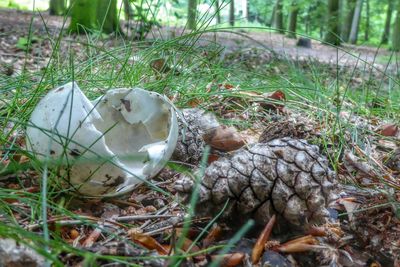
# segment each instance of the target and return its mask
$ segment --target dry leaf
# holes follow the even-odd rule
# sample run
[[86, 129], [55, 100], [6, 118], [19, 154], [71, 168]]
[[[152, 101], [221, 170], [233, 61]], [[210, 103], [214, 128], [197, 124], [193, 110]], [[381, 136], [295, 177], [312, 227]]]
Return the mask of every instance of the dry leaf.
[[318, 240], [314, 237], [310, 235], [309, 235], [302, 237], [289, 241], [274, 248], [274, 250], [285, 253], [289, 253], [306, 252], [311, 250], [315, 248], [315, 244], [316, 246], [318, 244]]
[[219, 225], [215, 225], [204, 239], [202, 243], [204, 248], [206, 248], [210, 246], [212, 244], [221, 236], [222, 230], [222, 229]]
[[[224, 267], [234, 267], [239, 265], [242, 264], [244, 259], [245, 255], [244, 253], [237, 253], [239, 252], [235, 253], [222, 255], [213, 255], [211, 256], [211, 260], [214, 261], [221, 260], [219, 266]], [[222, 261], [221, 259], [222, 256]]]
[[82, 244], [83, 247], [88, 248], [93, 246], [93, 245], [97, 240], [100, 237], [101, 233], [101, 229], [97, 228], [93, 230], [90, 235], [86, 238]]
[[348, 215], [350, 221], [353, 221], [354, 215], [354, 211], [358, 209], [360, 206], [360, 204], [353, 201], [349, 198], [350, 199], [341, 198], [343, 199], [338, 200], [338, 203], [343, 205], [345, 208]]
[[249, 99], [259, 101], [263, 99], [264, 98], [262, 94], [261, 96], [258, 92], [248, 91], [241, 91], [237, 92], [234, 93], [237, 93], [239, 96], [244, 97], [248, 97]]
[[[196, 252], [200, 251], [200, 249], [197, 245], [193, 245], [193, 241], [192, 241], [189, 239], [185, 237], [183, 243], [182, 248], [185, 252], [190, 253]], [[189, 249], [190, 247], [190, 251]]]
[[267, 99], [275, 101], [273, 103], [269, 102], [270, 101], [260, 103], [260, 106], [266, 109], [274, 109], [282, 111], [284, 107], [284, 105], [276, 103], [277, 101], [282, 102], [286, 100], [286, 97], [283, 91], [278, 90], [270, 94], [266, 95], [265, 93], [264, 95]]
[[399, 131], [399, 127], [397, 125], [393, 124], [388, 124], [380, 127], [380, 129], [379, 133], [383, 136], [396, 136]]
[[195, 108], [201, 105], [199, 104], [202, 104], [202, 101], [201, 101], [197, 98], [195, 98], [191, 100], [187, 103], [188, 106], [192, 108]]
[[130, 236], [133, 242], [137, 243], [150, 250], [155, 250], [161, 255], [168, 255], [169, 251], [165, 248], [152, 237], [145, 234], [139, 232], [135, 229], [134, 229], [127, 231]]
[[225, 89], [230, 90], [236, 87], [231, 84], [224, 83], [222, 84], [218, 84], [218, 86], [221, 90], [222, 88]]
[[252, 252], [252, 264], [256, 264], [259, 260], [265, 247], [265, 243], [267, 242], [269, 238], [276, 220], [276, 216], [274, 215], [273, 215], [267, 224], [257, 240], [257, 241], [254, 246]]
[[211, 163], [218, 160], [219, 159], [219, 155], [215, 154], [210, 154], [208, 157], [208, 164], [212, 164]]
[[162, 73], [166, 73], [170, 71], [171, 70], [170, 68], [167, 64], [165, 59], [161, 58], [157, 59], [156, 59], [150, 62], [150, 67], [157, 72]]
[[77, 239], [75, 238], [79, 237], [79, 232], [75, 229], [71, 229], [69, 233], [70, 238], [73, 239]]
[[209, 145], [214, 148], [223, 151], [227, 152], [239, 149], [241, 147], [245, 144], [243, 138], [239, 134], [234, 127], [230, 127], [222, 125], [207, 131], [203, 136], [204, 141]]
[[339, 225], [331, 224], [326, 224], [328, 225], [318, 226], [312, 226], [307, 232], [308, 235], [319, 237], [331, 235], [333, 234], [338, 236], [339, 237], [343, 236], [344, 234]]

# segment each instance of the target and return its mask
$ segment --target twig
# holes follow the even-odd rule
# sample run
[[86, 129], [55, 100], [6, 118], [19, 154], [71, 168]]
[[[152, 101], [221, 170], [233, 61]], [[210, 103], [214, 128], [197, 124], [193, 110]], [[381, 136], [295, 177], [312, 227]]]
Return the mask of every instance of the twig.
[[108, 202], [116, 204], [119, 204], [128, 206], [132, 206], [136, 208], [143, 208], [143, 206], [132, 202], [116, 199], [109, 199]]
[[[111, 220], [104, 220], [105, 223], [116, 226], [121, 227], [126, 229], [127, 227], [117, 222], [124, 222], [142, 220], [147, 220], [151, 221], [153, 219], [168, 218], [179, 217], [176, 215], [161, 215], [155, 214], [157, 215], [143, 215], [123, 216], [114, 218]], [[64, 215], [63, 217], [55, 218], [48, 220], [48, 223], [56, 223], [61, 226], [81, 225], [86, 223], [89, 221], [100, 222], [102, 219], [90, 216], [79, 216], [79, 219], [68, 219]], [[36, 230], [38, 228], [42, 226], [42, 223], [32, 224], [27, 226], [26, 229], [30, 231]]]
[[355, 150], [360, 154], [365, 157], [371, 160], [384, 174], [384, 176], [381, 175], [376, 172], [374, 172], [380, 179], [387, 183], [391, 186], [398, 190], [400, 190], [400, 185], [396, 183], [396, 180], [378, 161], [371, 156], [369, 155], [360, 148], [359, 146], [355, 145], [354, 146]]
[[115, 218], [115, 221], [122, 222], [132, 221], [137, 220], [142, 220], [166, 218], [180, 217], [176, 215], [160, 215], [154, 214], [156, 215], [142, 215], [124, 216]]
[[[178, 226], [182, 226], [184, 223], [183, 221], [172, 225], [167, 226], [157, 229], [147, 232], [142, 233], [148, 235], [150, 236], [155, 235], [161, 233], [166, 230], [171, 229]], [[196, 219], [191, 221], [192, 223], [206, 221], [210, 220], [209, 216], [204, 218], [202, 218]]]
[[[160, 215], [169, 209], [169, 208], [170, 207], [166, 206], [162, 208], [158, 211], [157, 211], [156, 215]], [[148, 220], [140, 226], [140, 229], [142, 229], [148, 226], [151, 222], [151, 220]], [[173, 203], [170, 208], [173, 209], [178, 205], [177, 203]]]

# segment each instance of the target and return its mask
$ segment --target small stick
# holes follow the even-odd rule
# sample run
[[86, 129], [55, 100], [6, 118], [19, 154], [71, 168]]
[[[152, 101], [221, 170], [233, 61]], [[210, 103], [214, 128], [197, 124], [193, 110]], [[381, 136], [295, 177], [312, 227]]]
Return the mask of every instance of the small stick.
[[[159, 215], [155, 214], [157, 215], [142, 215], [124, 216], [113, 218], [113, 220], [106, 220], [104, 221], [108, 223], [119, 227], [127, 228], [117, 222], [123, 222], [139, 220], [147, 220], [164, 218], [168, 218], [179, 217], [176, 215]], [[65, 216], [58, 218], [54, 218], [50, 220], [48, 220], [48, 223], [57, 223], [57, 224], [62, 226], [81, 225], [86, 223], [89, 221], [93, 221], [97, 222], [101, 220], [101, 219], [95, 217], [87, 216], [82, 216], [81, 215], [79, 219], [73, 219], [69, 220]], [[26, 229], [30, 231], [36, 230], [38, 228], [42, 226], [42, 223], [38, 223], [36, 224], [32, 224], [27, 226]]]

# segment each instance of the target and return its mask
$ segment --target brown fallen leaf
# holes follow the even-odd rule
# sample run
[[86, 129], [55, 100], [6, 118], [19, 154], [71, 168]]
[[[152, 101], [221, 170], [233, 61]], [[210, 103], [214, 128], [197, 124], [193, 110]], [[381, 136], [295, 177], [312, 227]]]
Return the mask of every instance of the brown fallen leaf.
[[310, 235], [307, 235], [287, 242], [278, 246], [274, 247], [273, 250], [278, 251], [284, 253], [289, 253], [306, 252], [311, 250], [315, 248], [315, 244], [316, 246], [318, 244], [318, 240], [314, 237]]
[[235, 88], [235, 86], [231, 84], [225, 83], [221, 83], [223, 84], [218, 84], [218, 87], [221, 89], [231, 90], [231, 89]]
[[[194, 228], [190, 227], [192, 228], [189, 228], [185, 236], [190, 239], [192, 239], [198, 236], [200, 232], [198, 229]], [[168, 233], [172, 234], [174, 231], [177, 236], [181, 236], [184, 230], [180, 227], [177, 228], [168, 230], [165, 231]]]
[[223, 125], [221, 125], [206, 132], [203, 136], [204, 141], [213, 148], [226, 152], [236, 150], [242, 147], [245, 143], [243, 139], [239, 134], [234, 127], [230, 127]]
[[165, 248], [153, 238], [152, 237], [145, 234], [141, 233], [136, 229], [132, 229], [128, 231], [128, 233], [133, 242], [137, 243], [150, 250], [155, 250], [161, 255], [168, 255], [169, 251]]
[[162, 58], [157, 59], [153, 60], [150, 63], [150, 67], [157, 72], [162, 73], [166, 73], [170, 71], [171, 69], [167, 64], [166, 60]]
[[335, 236], [341, 237], [345, 234], [344, 233], [341, 229], [339, 225], [331, 224], [325, 224], [327, 225], [317, 226], [312, 226], [307, 232], [308, 235], [311, 235], [317, 237], [332, 235], [337, 235]]
[[388, 124], [381, 126], [379, 132], [382, 136], [386, 136], [388, 137], [392, 136], [396, 136], [399, 131], [399, 127], [397, 125], [393, 124]]
[[218, 155], [214, 154], [210, 154], [208, 157], [208, 161], [207, 159], [208, 164], [210, 164], [215, 161], [216, 161], [221, 157]]
[[[262, 102], [261, 101], [260, 106], [266, 109], [269, 109], [282, 111], [284, 107], [284, 105], [276, 102], [284, 102], [286, 99], [285, 93], [280, 90], [278, 90], [270, 94], [264, 94], [263, 96], [267, 98], [267, 100], [266, 102]], [[273, 101], [268, 101], [268, 100], [272, 100]]]
[[73, 239], [77, 239], [75, 238], [79, 237], [79, 232], [75, 229], [71, 229], [69, 233], [70, 238]]
[[220, 237], [222, 232], [222, 228], [218, 225], [214, 225], [210, 232], [207, 235], [203, 240], [203, 243], [202, 241], [203, 248], [207, 248], [212, 244]]
[[342, 198], [337, 201], [337, 202], [342, 205], [343, 205], [346, 211], [350, 221], [353, 221], [354, 217], [354, 211], [358, 210], [361, 204], [356, 202], [354, 199], [350, 198]]
[[93, 245], [97, 240], [100, 237], [101, 233], [101, 229], [99, 228], [95, 228], [90, 234], [84, 241], [82, 244], [83, 247], [88, 248], [92, 247]]
[[[237, 252], [237, 253], [228, 254], [222, 255], [213, 255], [212, 254], [211, 259], [214, 263], [214, 261], [220, 260], [220, 262], [219, 266], [224, 267], [234, 267], [239, 265], [242, 264], [245, 256], [245, 255], [246, 254]], [[221, 259], [222, 256], [222, 261]]]
[[185, 237], [183, 242], [182, 249], [183, 250], [188, 253], [191, 253], [200, 251], [200, 249], [197, 245], [193, 244], [193, 241], [188, 238]]
[[267, 242], [269, 238], [276, 220], [276, 216], [274, 215], [273, 215], [267, 224], [257, 240], [253, 248], [252, 253], [251, 260], [252, 258], [252, 263], [255, 264], [259, 261], [265, 247], [265, 243]]

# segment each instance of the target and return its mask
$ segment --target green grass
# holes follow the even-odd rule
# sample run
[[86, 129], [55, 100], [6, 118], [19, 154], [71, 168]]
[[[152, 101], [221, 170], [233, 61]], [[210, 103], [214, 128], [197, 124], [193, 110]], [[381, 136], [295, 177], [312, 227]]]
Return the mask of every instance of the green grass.
[[[176, 98], [176, 106], [185, 107], [197, 100], [199, 108], [212, 109], [219, 104], [239, 115], [246, 112], [250, 115], [247, 121], [235, 119], [225, 121], [242, 129], [247, 128], [269, 116], [267, 111], [259, 111], [252, 108], [252, 98], [239, 93], [244, 92], [268, 93], [279, 89], [284, 91], [287, 97], [286, 107], [292, 111], [301, 113], [320, 123], [324, 130], [323, 135], [315, 142], [321, 145], [330, 159], [332, 166], [336, 168], [340, 162], [343, 150], [349, 147], [348, 138], [344, 134], [349, 132], [351, 141], [363, 147], [365, 137], [375, 134], [359, 127], [339, 115], [344, 111], [367, 118], [375, 117], [383, 121], [400, 122], [400, 92], [397, 78], [392, 78], [392, 74], [384, 73], [376, 80], [368, 70], [347, 69], [343, 70], [311, 61], [300, 63], [287, 59], [273, 59], [256, 66], [249, 65], [246, 61], [221, 59], [222, 48], [217, 43], [201, 48], [195, 45], [197, 39], [203, 32], [223, 30], [207, 29], [211, 16], [204, 16], [198, 31], [169, 40], [158, 40], [139, 42], [126, 41], [119, 36], [117, 42], [111, 37], [105, 39], [101, 36], [91, 35], [72, 41], [63, 35], [56, 37], [50, 35], [42, 37], [50, 39], [53, 45], [52, 57], [45, 69], [37, 72], [24, 71], [15, 77], [0, 76], [0, 121], [2, 129], [0, 137], [2, 160], [8, 159], [13, 155], [28, 155], [31, 159], [31, 168], [36, 171], [36, 183], [41, 183], [41, 193], [28, 193], [23, 190], [0, 188], [0, 214], [4, 217], [0, 222], [0, 236], [13, 238], [33, 248], [48, 259], [55, 267], [64, 265], [58, 255], [70, 254], [81, 258], [87, 266], [95, 266], [100, 261], [113, 261], [134, 265], [130, 257], [104, 256], [88, 251], [78, 249], [66, 243], [60, 235], [60, 230], [42, 222], [45, 215], [65, 216], [82, 221], [81, 217], [69, 211], [68, 206], [71, 196], [54, 186], [58, 176], [40, 162], [23, 147], [18, 145], [16, 133], [25, 129], [31, 112], [41, 98], [51, 89], [72, 80], [76, 80], [91, 100], [109, 89], [117, 87], [140, 87]], [[156, 73], [150, 66], [151, 61], [160, 57], [166, 59], [179, 70], [163, 74]], [[209, 83], [215, 84], [226, 83], [239, 87], [239, 91], [226, 90], [221, 92], [214, 87], [209, 91]], [[20, 222], [19, 216], [24, 217], [28, 225], [39, 223], [43, 226], [34, 232], [26, 230]], [[13, 179], [23, 188], [26, 180], [21, 172], [15, 172]], [[232, 245], [244, 234], [249, 225], [245, 225], [228, 245]], [[193, 195], [188, 214], [193, 215], [197, 196]], [[358, 74], [366, 75], [361, 84], [351, 81]], [[17, 199], [23, 204], [23, 208], [9, 203], [9, 198]], [[188, 255], [180, 253], [172, 257], [174, 262], [178, 262]], [[93, 228], [98, 225], [90, 221], [83, 221], [84, 227]], [[377, 98], [385, 104], [381, 106], [372, 105]], [[229, 56], [233, 58], [242, 56], [239, 51]], [[115, 235], [116, 239], [127, 240], [124, 235]], [[188, 229], [191, 217], [183, 225]], [[105, 45], [109, 42], [115, 42], [112, 46]], [[211, 224], [203, 229], [206, 233]], [[81, 52], [76, 53], [77, 44]], [[11, 129], [5, 130], [12, 123]], [[215, 110], [218, 116], [222, 114]]]

